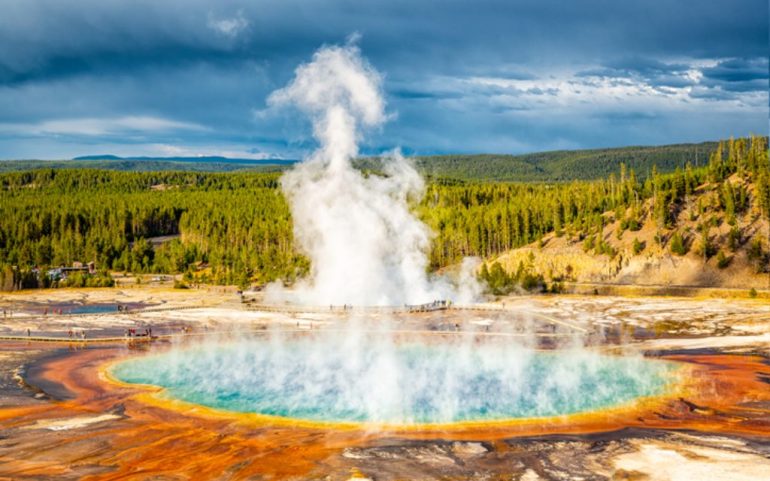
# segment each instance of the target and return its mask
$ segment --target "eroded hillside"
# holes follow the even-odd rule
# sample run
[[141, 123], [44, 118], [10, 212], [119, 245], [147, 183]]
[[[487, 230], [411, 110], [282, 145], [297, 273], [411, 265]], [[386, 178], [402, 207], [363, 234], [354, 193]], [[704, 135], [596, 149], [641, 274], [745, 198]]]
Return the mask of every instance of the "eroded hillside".
[[558, 290], [562, 282], [626, 284], [653, 286], [680, 286], [761, 289], [770, 287], [770, 247], [768, 243], [770, 203], [766, 145], [760, 138], [732, 140], [723, 144], [711, 158], [708, 167], [700, 169], [687, 168], [665, 176], [655, 174], [645, 187], [623, 175], [612, 190], [618, 199], [615, 209], [606, 211], [588, 223], [569, 224], [545, 235], [539, 240], [492, 258], [481, 272], [498, 294], [516, 287]]

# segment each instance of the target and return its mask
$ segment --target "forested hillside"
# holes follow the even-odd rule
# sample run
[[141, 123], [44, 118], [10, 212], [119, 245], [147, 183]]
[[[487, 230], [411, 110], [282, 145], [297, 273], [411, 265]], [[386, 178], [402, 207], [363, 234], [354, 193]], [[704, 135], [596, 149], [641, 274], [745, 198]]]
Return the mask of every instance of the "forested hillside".
[[[684, 168], [688, 163], [694, 167], [706, 165], [711, 154], [719, 146], [716, 141], [697, 144], [683, 144], [649, 147], [630, 147], [586, 150], [556, 151], [517, 155], [451, 155], [414, 157], [415, 165], [420, 172], [433, 178], [449, 178], [463, 180], [492, 181], [520, 181], [524, 182], [541, 181], [551, 182], [556, 181], [587, 180], [605, 178], [613, 173], [617, 174], [622, 163], [630, 170], [634, 170], [640, 179], [647, 178], [655, 165], [659, 172], [671, 172], [678, 168]], [[376, 170], [377, 159], [365, 159], [360, 161], [360, 166]]]
[[[599, 179], [618, 172], [621, 164], [636, 172], [640, 179], [646, 178], [654, 165], [660, 173], [670, 172], [689, 164], [694, 167], [705, 165], [718, 144], [714, 141], [697, 144], [683, 144], [648, 147], [631, 147], [587, 150], [557, 151], [517, 155], [484, 154], [480, 155], [447, 155], [414, 157], [415, 166], [424, 175], [437, 179], [450, 179], [472, 181], [559, 181]], [[84, 168], [129, 171], [158, 171], [245, 172], [277, 172], [289, 167], [291, 161], [251, 161], [247, 159], [199, 158], [123, 158], [103, 155], [82, 157], [71, 160], [53, 161], [25, 160], [0, 161], [0, 172], [5, 172], [45, 168]], [[380, 160], [376, 158], [361, 158], [356, 163], [359, 168], [376, 171], [380, 170]]]
[[77, 169], [107, 170], [140, 172], [167, 171], [214, 172], [281, 172], [287, 165], [246, 164], [208, 160], [201, 160], [196, 162], [153, 159], [138, 160], [134, 159], [106, 159], [96, 158], [94, 159], [53, 160], [0, 160], [0, 172], [16, 172], [37, 169]]
[[[290, 212], [279, 187], [278, 173], [123, 172], [85, 169], [43, 169], [0, 174], [0, 265], [3, 269], [2, 288], [48, 284], [44, 276], [38, 281], [32, 269], [94, 260], [99, 269], [145, 273], [186, 273], [187, 278], [198, 277], [200, 281], [243, 285], [281, 279], [289, 281], [308, 272], [308, 260], [294, 250]], [[651, 218], [659, 225], [661, 242], [669, 242], [683, 206], [697, 205], [696, 216], [707, 236], [715, 213], [724, 213], [725, 223], [736, 217], [770, 215], [770, 182], [768, 178], [767, 137], [758, 137], [721, 143], [705, 167], [688, 166], [665, 175], [652, 168], [650, 176], [642, 181], [635, 170], [620, 163], [617, 172], [601, 180], [539, 183], [479, 182], [435, 179], [428, 183], [424, 199], [414, 209], [436, 234], [430, 254], [431, 269], [443, 268], [470, 254], [490, 258], [553, 233], [578, 239], [597, 255], [613, 255], [612, 248], [598, 233], [608, 224], [608, 213], [612, 213], [623, 230], [634, 231]], [[767, 265], [767, 238], [754, 233], [757, 265]], [[705, 204], [697, 200], [704, 189], [718, 193]]]
[[[207, 174], [174, 172], [136, 173], [77, 169], [47, 170], [5, 174], [0, 178], [3, 194], [0, 206], [0, 263], [26, 270], [34, 266], [68, 265], [76, 261], [95, 261], [99, 268], [122, 271], [167, 273], [193, 271], [205, 263], [213, 267], [212, 277], [202, 280], [220, 283], [246, 283], [252, 280], [258, 282], [280, 278], [291, 280], [306, 268], [307, 262], [293, 251], [290, 218], [287, 205], [278, 187], [278, 176], [274, 174]], [[180, 236], [154, 248], [150, 240], [158, 236]]]
[[[724, 287], [748, 290], [753, 287], [768, 288], [770, 279], [770, 172], [766, 138], [732, 140], [720, 144], [704, 168], [687, 167], [665, 175], [655, 173], [643, 183], [625, 172], [605, 183], [603, 211], [597, 210], [585, 217], [571, 220], [565, 214], [571, 208], [572, 199], [559, 199], [551, 212], [554, 217], [551, 231], [525, 246], [507, 251], [503, 255], [491, 254], [482, 274], [495, 292], [502, 293], [517, 287], [559, 290], [562, 281], [619, 285], [655, 286]], [[578, 198], [582, 189], [576, 189], [573, 195]]]

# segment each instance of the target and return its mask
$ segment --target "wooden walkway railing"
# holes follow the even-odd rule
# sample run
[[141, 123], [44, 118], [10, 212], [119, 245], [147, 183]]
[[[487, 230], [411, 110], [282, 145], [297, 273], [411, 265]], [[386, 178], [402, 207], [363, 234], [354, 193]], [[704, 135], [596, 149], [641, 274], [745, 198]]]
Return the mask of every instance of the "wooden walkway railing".
[[[417, 306], [315, 306], [252, 304], [240, 304], [241, 309], [254, 312], [270, 312], [296, 314], [354, 314], [358, 313], [373, 314], [402, 314], [441, 311], [504, 312], [524, 312], [518, 309], [513, 309], [497, 304], [483, 304], [461, 305], [446, 303], [431, 303]], [[21, 335], [0, 335], [0, 341], [23, 342], [87, 343], [134, 342], [145, 342], [182, 336], [184, 334], [174, 334], [158, 335], [150, 337], [144, 336], [114, 336], [106, 337], [78, 338], [47, 336], [28, 336]], [[189, 310], [210, 308], [215, 306], [180, 306], [172, 307], [139, 309], [131, 311], [116, 311], [115, 314], [135, 315], [145, 313], [178, 310]], [[587, 329], [570, 322], [558, 319], [535, 312], [526, 312], [527, 315], [583, 333], [588, 332]], [[77, 313], [70, 316], [101, 316], [107, 313]]]

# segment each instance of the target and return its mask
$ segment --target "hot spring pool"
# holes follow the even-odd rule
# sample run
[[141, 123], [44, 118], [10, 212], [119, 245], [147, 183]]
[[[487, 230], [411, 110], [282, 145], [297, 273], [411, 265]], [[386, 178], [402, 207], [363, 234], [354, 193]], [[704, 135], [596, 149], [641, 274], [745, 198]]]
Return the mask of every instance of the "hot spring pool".
[[394, 342], [383, 336], [361, 338], [339, 342], [309, 338], [276, 340], [268, 338], [226, 343], [209, 343], [131, 359], [111, 366], [111, 374], [122, 382], [155, 385], [163, 388], [165, 396], [218, 409], [327, 422], [364, 422], [399, 424], [487, 421], [561, 415], [602, 409], [626, 403], [640, 397], [661, 394], [672, 385], [673, 363], [636, 357], [608, 356], [582, 350], [547, 352], [536, 352], [513, 345], [444, 343]]

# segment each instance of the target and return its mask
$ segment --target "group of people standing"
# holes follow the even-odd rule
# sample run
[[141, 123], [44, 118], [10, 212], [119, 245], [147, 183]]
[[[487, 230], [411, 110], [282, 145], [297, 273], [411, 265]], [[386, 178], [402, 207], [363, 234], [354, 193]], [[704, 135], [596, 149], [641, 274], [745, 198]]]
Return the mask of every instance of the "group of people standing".
[[129, 328], [125, 330], [125, 337], [152, 337], [152, 328], [148, 327], [141, 332], [135, 328]]
[[87, 338], [86, 331], [84, 330], [76, 331], [70, 328], [68, 332], [69, 338], [72, 339], [80, 338], [80, 339], [84, 340]]

